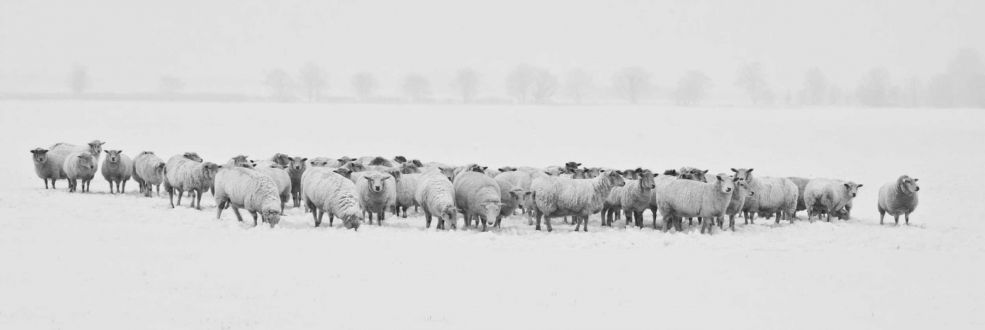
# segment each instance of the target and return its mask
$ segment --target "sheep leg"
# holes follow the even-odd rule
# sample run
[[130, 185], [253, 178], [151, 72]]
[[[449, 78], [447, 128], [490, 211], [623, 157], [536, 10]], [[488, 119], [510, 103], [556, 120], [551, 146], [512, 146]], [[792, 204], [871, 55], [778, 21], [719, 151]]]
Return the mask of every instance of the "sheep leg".
[[884, 223], [885, 211], [881, 209], [879, 209], [880, 217], [880, 225], [883, 225]]
[[51, 179], [51, 187], [52, 189], [56, 189], [55, 183], [56, 185], [56, 179], [52, 178], [54, 179]]
[[232, 208], [237, 218], [238, 222], [243, 222], [242, 216], [241, 215], [239, 211], [239, 208], [234, 205], [232, 205]]
[[583, 232], [587, 232], [588, 231], [588, 227], [590, 216], [591, 215], [585, 215], [582, 219], [583, 223], [582, 228]]
[[122, 182], [118, 182], [117, 189], [120, 194], [124, 193], [126, 182], [127, 181], [120, 181]]
[[181, 201], [183, 194], [183, 190], [178, 190], [178, 194], [177, 203], [176, 205], [180, 206]]
[[253, 219], [253, 223], [254, 227], [258, 225], [258, 221], [257, 212], [252, 210], [248, 210]]
[[535, 211], [536, 225], [535, 230], [539, 231], [541, 230], [541, 226], [542, 214], [540, 211]]
[[49, 189], [48, 180], [47, 178], [43, 178], [43, 180], [45, 185], [45, 189]]
[[909, 213], [906, 213], [904, 214], [905, 220], [906, 225], [909, 225]]
[[477, 220], [482, 222], [482, 232], [488, 231], [487, 230], [487, 218], [482, 216], [479, 216]]
[[109, 181], [108, 183], [109, 185], [111, 195], [112, 194], [114, 194], [114, 185], [112, 181]]
[[377, 219], [377, 224], [378, 226], [382, 226], [382, 222], [384, 219], [385, 212], [382, 209], [381, 211], [377, 213], [378, 218]]
[[425, 208], [424, 212], [425, 216], [426, 224], [426, 228], [430, 229], [431, 220], [432, 222], [432, 217], [429, 211]]
[[[321, 210], [313, 208], [311, 212], [314, 218], [316, 228], [317, 227], [319, 227], [323, 220], [323, 217], [325, 212]], [[330, 222], [330, 226], [331, 228], [331, 224]], [[331, 223], [331, 218], [330, 221]]]
[[894, 215], [895, 226], [896, 224], [898, 227], [899, 215]]
[[549, 216], [545, 216], [545, 220], [547, 229], [548, 232], [552, 232], [551, 218]]
[[197, 190], [195, 202], [195, 206], [196, 210], [201, 210], [201, 206], [202, 192]]
[[[329, 225], [331, 228], [334, 224], [334, 213], [329, 213]], [[324, 214], [324, 212], [321, 213]], [[321, 219], [322, 218], [318, 219], [321, 220]]]
[[221, 218], [221, 214], [225, 205], [226, 202], [224, 201], [218, 201], [217, 206], [217, 220], [220, 220]]

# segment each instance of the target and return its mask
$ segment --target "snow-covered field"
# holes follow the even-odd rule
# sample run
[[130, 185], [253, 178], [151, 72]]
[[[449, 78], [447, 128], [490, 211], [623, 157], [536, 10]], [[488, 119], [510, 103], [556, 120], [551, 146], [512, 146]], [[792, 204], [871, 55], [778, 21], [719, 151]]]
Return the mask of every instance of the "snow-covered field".
[[[985, 181], [976, 178], [985, 166], [985, 112], [973, 110], [668, 108], [650, 107], [496, 107], [87, 102], [4, 102], [0, 102], [0, 136], [6, 157], [0, 167], [0, 329], [94, 329], [537, 328], [908, 329], [980, 329], [985, 327], [985, 224]], [[93, 139], [107, 141], [104, 149], [122, 149], [128, 155], [151, 149], [164, 158], [179, 152], [196, 151], [207, 160], [223, 162], [237, 153], [266, 158], [276, 152], [313, 156], [401, 155], [442, 162], [541, 166], [575, 160], [590, 166], [672, 168], [690, 164], [723, 173], [731, 167], [754, 167], [759, 175], [847, 178], [863, 184], [851, 222], [779, 224], [766, 221], [706, 237], [695, 232], [665, 234], [651, 229], [600, 228], [595, 217], [588, 233], [574, 233], [569, 226], [556, 225], [554, 233], [536, 232], [517, 216], [493, 232], [424, 230], [422, 215], [400, 220], [389, 215], [384, 227], [364, 226], [357, 232], [313, 226], [309, 215], [292, 208], [279, 228], [251, 228], [237, 223], [229, 211], [217, 222], [214, 202], [206, 195], [203, 211], [168, 207], [166, 198], [136, 197], [132, 180], [127, 195], [109, 195], [106, 182], [97, 175], [90, 194], [68, 194], [62, 180], [58, 190], [46, 190], [34, 174], [28, 150], [61, 142], [84, 143]], [[905, 172], [921, 180], [921, 203], [909, 226], [879, 225], [875, 204], [878, 187]]]

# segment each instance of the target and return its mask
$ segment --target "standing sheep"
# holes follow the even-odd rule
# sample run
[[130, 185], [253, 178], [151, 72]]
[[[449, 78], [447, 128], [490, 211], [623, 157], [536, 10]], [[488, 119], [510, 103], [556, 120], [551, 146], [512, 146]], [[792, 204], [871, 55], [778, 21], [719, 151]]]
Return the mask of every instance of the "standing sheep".
[[257, 171], [240, 167], [223, 166], [215, 175], [215, 201], [217, 205], [217, 219], [221, 219], [221, 214], [224, 208], [231, 206], [239, 222], [243, 221], [238, 208], [245, 208], [253, 218], [253, 226], [258, 225], [258, 212], [263, 222], [268, 223], [272, 229], [279, 222], [281, 212], [280, 208], [283, 204], [282, 200], [278, 198], [278, 188], [272, 178]]
[[38, 177], [43, 179], [45, 184], [45, 188], [48, 189], [48, 181], [50, 178], [51, 184], [51, 188], [55, 190], [55, 184], [56, 180], [64, 178], [63, 174], [63, 163], [57, 163], [49, 158], [47, 154], [49, 150], [41, 148], [37, 148], [32, 150], [31, 150], [33, 162], [35, 167], [35, 171]]
[[666, 190], [658, 195], [658, 207], [665, 221], [664, 229], [666, 233], [673, 224], [678, 231], [682, 231], [682, 217], [700, 217], [708, 220], [702, 223], [701, 233], [711, 234], [715, 223], [714, 219], [723, 216], [730, 202], [735, 186], [734, 182], [723, 174], [716, 175], [711, 184], [693, 180], [675, 180], [668, 182]]
[[[648, 170], [638, 168], [634, 170], [639, 180], [627, 180], [625, 187], [621, 188], [620, 205], [625, 214], [627, 223], [633, 222], [637, 227], [642, 228], [643, 224], [643, 212], [648, 209], [655, 214], [658, 210], [650, 203], [653, 189], [655, 186], [655, 174]], [[656, 222], [654, 219], [653, 226], [656, 229]]]
[[294, 207], [301, 207], [301, 190], [302, 188], [301, 179], [306, 169], [307, 158], [299, 157], [291, 157], [288, 167], [288, 172], [291, 182], [291, 196]]
[[[86, 152], [93, 156], [94, 160], [94, 163], [98, 163], [100, 157], [102, 152], [102, 145], [105, 143], [98, 140], [94, 140], [83, 146], [78, 146], [67, 143], [57, 143], [47, 150], [47, 158], [62, 168], [69, 154], [76, 152]], [[60, 173], [60, 177], [67, 177], [63, 169]]]
[[820, 216], [826, 214], [829, 223], [833, 214], [834, 215], [847, 207], [857, 195], [858, 189], [864, 185], [839, 180], [825, 179], [812, 179], [805, 188], [805, 194], [804, 198], [808, 215], [808, 220], [812, 220], [814, 215]]
[[[396, 200], [394, 212], [396, 216], [407, 217], [407, 209], [412, 206], [416, 209], [419, 205], [415, 201], [415, 197], [421, 176], [421, 174], [401, 174], [396, 184]], [[400, 215], [402, 209], [403, 214]]]
[[893, 216], [896, 224], [898, 226], [900, 214], [904, 215], [906, 224], [909, 225], [909, 216], [915, 209], [918, 203], [918, 192], [920, 188], [917, 183], [918, 179], [909, 177], [908, 175], [902, 175], [894, 182], [888, 183], [882, 186], [879, 191], [878, 208], [880, 215], [880, 225], [883, 224], [884, 217], [887, 213]]
[[177, 205], [180, 205], [181, 199], [185, 191], [189, 192], [192, 199], [191, 206], [199, 210], [201, 209], [201, 201], [202, 193], [213, 188], [214, 178], [218, 169], [218, 165], [210, 162], [200, 162], [201, 158], [195, 153], [186, 153], [181, 155], [176, 155], [168, 159], [165, 168], [165, 177], [164, 186], [169, 195], [170, 205], [174, 209], [174, 195], [177, 190], [178, 196], [178, 201]]
[[606, 171], [594, 179], [571, 179], [556, 177], [541, 177], [534, 180], [531, 185], [534, 200], [537, 220], [536, 230], [540, 230], [541, 217], [545, 218], [548, 232], [552, 231], [551, 217], [572, 216], [576, 218], [576, 232], [583, 225], [586, 232], [588, 216], [597, 209], [601, 209], [604, 201], [614, 187], [624, 186], [626, 182], [619, 171]]
[[[735, 181], [735, 191], [732, 196], [725, 212], [725, 215], [729, 217], [729, 230], [735, 231], [734, 227], [736, 214], [739, 214], [744, 206], [747, 199], [755, 194], [754, 192], [750, 190], [747, 182], [743, 180], [736, 180], [733, 176], [729, 176], [728, 179]], [[719, 218], [719, 227], [721, 228], [724, 222], [724, 218]]]
[[459, 211], [456, 207], [455, 200], [455, 190], [453, 184], [443, 175], [439, 173], [428, 173], [421, 176], [415, 196], [415, 200], [422, 208], [424, 212], [426, 221], [426, 228], [430, 228], [432, 216], [438, 217], [437, 229], [456, 229], [456, 218]]
[[500, 214], [496, 218], [494, 227], [499, 227], [502, 219], [504, 217], [512, 216], [523, 201], [529, 199], [531, 192], [520, 187], [515, 186], [510, 182], [506, 180], [500, 180], [500, 176], [497, 176], [495, 180], [500, 189], [500, 193], [502, 206], [500, 210]]
[[285, 166], [276, 163], [272, 161], [261, 161], [255, 164], [256, 170], [272, 179], [276, 185], [278, 190], [278, 195], [281, 201], [281, 215], [283, 215], [285, 206], [287, 202], [291, 197], [292, 185], [292, 181]]
[[746, 201], [743, 207], [744, 217], [747, 223], [753, 223], [755, 214], [776, 214], [776, 223], [785, 218], [793, 224], [799, 192], [796, 184], [787, 178], [769, 177], [756, 177], [752, 175], [754, 168], [732, 168], [736, 179], [745, 181], [753, 193]]
[[109, 183], [110, 189], [110, 193], [114, 194], [114, 182], [116, 185], [116, 191], [124, 194], [126, 183], [132, 176], [133, 164], [132, 160], [127, 156], [122, 154], [122, 150], [105, 150], [107, 156], [104, 161], [101, 168], [101, 172], [105, 180]]
[[799, 177], [786, 177], [790, 180], [798, 187], [798, 192], [797, 205], [795, 211], [793, 215], [795, 217], [798, 211], [806, 210], [806, 205], [803, 198], [806, 187], [810, 180], [810, 179]]
[[360, 172], [352, 173], [350, 177], [355, 184], [356, 189], [360, 204], [364, 212], [368, 213], [369, 224], [373, 224], [373, 214], [376, 214], [377, 220], [377, 225], [382, 225], [382, 221], [385, 217], [385, 212], [389, 206], [394, 205], [396, 200], [396, 178], [390, 174], [377, 171]]
[[356, 185], [350, 180], [326, 167], [314, 167], [305, 171], [301, 179], [302, 184], [305, 188], [301, 192], [303, 201], [306, 207], [312, 211], [315, 227], [320, 226], [324, 215], [327, 211], [330, 219], [329, 226], [333, 226], [334, 218], [336, 215], [342, 220], [344, 228], [357, 230], [363, 218], [363, 211], [357, 196]]
[[[621, 187], [614, 187], [606, 197], [603, 203], [601, 214], [603, 226], [611, 226], [613, 221], [618, 221], [620, 218], [622, 210], [621, 206], [622, 192], [625, 188], [625, 186]], [[629, 183], [627, 177], [624, 173], [624, 179]], [[629, 219], [627, 219], [627, 225], [629, 225]]]
[[518, 206], [527, 217], [528, 225], [533, 225], [533, 201], [530, 192], [531, 192], [530, 187], [532, 179], [530, 173], [522, 171], [518, 171], [514, 168], [509, 168], [505, 167], [500, 169], [502, 173], [496, 176], [495, 180], [499, 185], [508, 184], [513, 187], [518, 188], [525, 192]]
[[490, 178], [482, 172], [464, 171], [455, 177], [453, 184], [455, 195], [455, 205], [463, 213], [466, 227], [471, 226], [472, 219], [482, 223], [482, 230], [487, 231], [487, 224], [493, 224], [501, 212], [502, 205], [500, 192], [500, 188], [494, 179]]
[[82, 187], [82, 192], [88, 192], [90, 187], [91, 181], [96, 172], [96, 159], [88, 152], [72, 152], [65, 159], [62, 167], [69, 184], [69, 192], [76, 192], [79, 180], [81, 180]]
[[158, 196], [160, 196], [160, 185], [165, 181], [165, 169], [166, 163], [152, 152], [148, 151], [144, 151], [136, 157], [133, 162], [133, 176], [140, 186], [140, 190], [146, 197], [150, 197], [156, 186]]

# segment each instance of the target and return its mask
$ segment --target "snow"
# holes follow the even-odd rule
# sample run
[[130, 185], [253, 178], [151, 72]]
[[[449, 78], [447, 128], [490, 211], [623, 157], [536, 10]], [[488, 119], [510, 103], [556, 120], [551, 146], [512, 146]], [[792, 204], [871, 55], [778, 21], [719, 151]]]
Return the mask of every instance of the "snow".
[[[787, 109], [632, 107], [497, 107], [183, 103], [1, 101], [0, 135], [7, 158], [0, 170], [0, 329], [98, 328], [185, 329], [419, 328], [666, 328], [797, 329], [863, 328], [868, 329], [979, 329], [985, 325], [983, 190], [973, 175], [985, 167], [979, 144], [985, 140], [985, 112], [970, 110], [811, 108]], [[90, 194], [68, 194], [62, 180], [58, 190], [46, 190], [34, 174], [28, 150], [60, 142], [83, 143], [93, 139], [106, 141], [105, 149], [123, 149], [128, 156], [151, 149], [163, 158], [185, 151], [196, 151], [207, 160], [221, 162], [239, 153], [265, 158], [276, 152], [314, 156], [400, 155], [450, 163], [476, 162], [491, 165], [549, 165], [576, 159], [590, 166], [671, 168], [689, 164], [725, 173], [731, 167], [754, 167], [759, 175], [846, 178], [863, 184], [851, 221], [779, 224], [766, 220], [709, 236], [692, 231], [667, 234], [650, 229], [600, 228], [594, 216], [589, 233], [574, 233], [571, 226], [556, 224], [554, 233], [536, 232], [520, 216], [504, 221], [504, 228], [490, 232], [425, 230], [420, 214], [402, 220], [389, 215], [383, 227], [365, 225], [356, 232], [335, 228], [313, 228], [310, 216], [292, 207], [277, 229], [241, 225], [229, 211], [216, 221], [214, 202], [206, 195], [201, 212], [183, 206], [170, 210], [166, 197], [139, 198], [131, 181], [126, 195], [109, 195], [105, 180], [97, 175]], [[921, 179], [921, 203], [908, 226], [879, 225], [875, 206], [878, 187], [904, 173]]]

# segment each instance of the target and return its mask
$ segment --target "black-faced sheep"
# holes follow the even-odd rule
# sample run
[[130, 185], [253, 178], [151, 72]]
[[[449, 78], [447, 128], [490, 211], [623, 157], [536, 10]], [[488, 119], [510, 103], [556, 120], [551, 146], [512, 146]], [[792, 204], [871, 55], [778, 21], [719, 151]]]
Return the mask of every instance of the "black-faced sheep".
[[66, 178], [62, 175], [63, 171], [63, 163], [57, 163], [49, 158], [47, 154], [49, 150], [41, 148], [37, 148], [32, 150], [31, 150], [33, 162], [35, 167], [35, 171], [38, 177], [43, 179], [45, 184], [45, 189], [49, 189], [48, 181], [51, 180], [51, 188], [55, 190], [55, 184], [56, 180]]
[[302, 199], [307, 208], [312, 210], [315, 226], [319, 226], [325, 213], [329, 214], [329, 226], [332, 226], [335, 215], [342, 219], [344, 228], [357, 230], [363, 218], [363, 212], [357, 195], [356, 186], [351, 180], [326, 167], [316, 167], [306, 170], [302, 176]]
[[224, 208], [231, 206], [239, 222], [243, 221], [238, 208], [244, 208], [252, 215], [255, 227], [258, 223], [258, 213], [263, 222], [268, 223], [272, 229], [279, 222], [280, 218], [282, 203], [278, 195], [278, 188], [275, 182], [268, 176], [258, 171], [241, 167], [223, 166], [215, 175], [215, 201], [217, 205], [217, 219], [221, 219], [221, 214]]
[[114, 183], [116, 192], [125, 193], [126, 182], [131, 178], [133, 169], [133, 161], [127, 156], [122, 154], [122, 150], [106, 150], [105, 152], [107, 155], [101, 167], [101, 173], [110, 186], [110, 193], [114, 194]]
[[921, 189], [917, 183], [918, 179], [909, 177], [908, 175], [901, 175], [895, 182], [887, 183], [880, 188], [878, 202], [878, 210], [880, 214], [880, 224], [883, 224], [884, 217], [887, 213], [894, 217], [895, 225], [899, 225], [899, 216], [904, 215], [906, 224], [909, 225], [909, 215], [916, 209], [918, 202], [918, 191]]
[[826, 215], [829, 222], [832, 216], [837, 216], [836, 212], [845, 209], [852, 201], [856, 196], [859, 188], [864, 185], [850, 182], [828, 179], [812, 179], [805, 188], [805, 194], [804, 198], [808, 214], [808, 220], [813, 220], [813, 216], [817, 216]]
[[495, 180], [480, 172], [468, 171], [464, 171], [456, 176], [453, 185], [455, 193], [455, 203], [457, 207], [463, 213], [466, 227], [470, 226], [473, 219], [482, 223], [482, 230], [487, 231], [487, 224], [493, 224], [500, 214], [502, 205], [499, 187]]
[[540, 230], [541, 217], [545, 218], [548, 231], [552, 231], [550, 219], [554, 217], [573, 216], [576, 221], [576, 232], [583, 224], [586, 231], [588, 216], [601, 209], [605, 199], [614, 187], [625, 186], [625, 180], [618, 171], [610, 171], [602, 174], [597, 178], [588, 180], [553, 177], [541, 177], [534, 179], [531, 185], [535, 206], [537, 222], [536, 229]]

